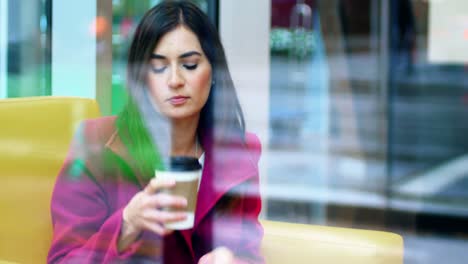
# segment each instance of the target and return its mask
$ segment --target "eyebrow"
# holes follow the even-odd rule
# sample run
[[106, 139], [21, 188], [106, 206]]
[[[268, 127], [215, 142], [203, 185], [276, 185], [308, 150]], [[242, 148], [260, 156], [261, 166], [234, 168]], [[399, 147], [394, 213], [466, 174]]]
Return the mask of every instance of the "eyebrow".
[[[202, 56], [202, 54], [196, 51], [189, 51], [191, 52], [187, 52], [182, 54], [177, 58], [186, 58], [195, 55]], [[151, 56], [150, 55], [151, 59], [167, 59], [166, 57], [158, 54], [153, 53]]]

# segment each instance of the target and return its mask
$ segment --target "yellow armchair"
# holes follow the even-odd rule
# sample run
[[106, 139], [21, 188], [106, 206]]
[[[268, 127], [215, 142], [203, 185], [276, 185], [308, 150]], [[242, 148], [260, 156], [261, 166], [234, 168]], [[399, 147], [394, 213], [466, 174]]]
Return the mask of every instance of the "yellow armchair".
[[394, 233], [356, 229], [297, 224], [268, 221], [261, 221], [264, 228], [265, 235], [262, 243], [262, 251], [267, 263], [271, 264], [290, 263], [300, 264], [319, 263], [328, 263], [385, 264], [399, 264], [403, 263], [403, 241], [402, 237]]
[[[0, 130], [0, 207], [1, 211], [0, 226], [0, 263], [11, 261], [21, 263], [44, 263], [51, 240], [50, 200], [55, 178], [65, 158], [71, 138], [77, 125], [81, 120], [100, 116], [96, 101], [88, 99], [60, 97], [37, 97], [35, 98], [8, 99], [0, 100], [0, 122], [3, 126]], [[372, 263], [395, 264], [403, 262], [403, 242], [401, 237], [393, 233], [275, 222], [263, 220], [265, 235], [262, 245], [262, 251], [268, 263]]]
[[94, 100], [78, 98], [52, 97], [30, 97], [32, 98], [9, 99], [0, 100], [0, 207], [1, 211], [0, 224], [0, 260], [14, 261], [20, 263], [45, 263], [48, 250], [50, 244], [52, 231], [50, 213], [50, 201], [55, 179], [64, 160], [72, 137], [78, 123], [84, 119], [98, 117], [100, 113], [97, 104]]

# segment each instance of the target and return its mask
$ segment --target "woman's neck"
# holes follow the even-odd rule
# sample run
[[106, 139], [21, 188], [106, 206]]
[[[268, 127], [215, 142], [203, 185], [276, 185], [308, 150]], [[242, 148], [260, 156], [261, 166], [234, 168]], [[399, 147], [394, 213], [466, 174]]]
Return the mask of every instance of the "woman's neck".
[[171, 122], [171, 137], [172, 141], [171, 148], [171, 155], [176, 156], [194, 156], [199, 157], [201, 153], [201, 148], [198, 142], [197, 136], [198, 118], [195, 120], [176, 120]]

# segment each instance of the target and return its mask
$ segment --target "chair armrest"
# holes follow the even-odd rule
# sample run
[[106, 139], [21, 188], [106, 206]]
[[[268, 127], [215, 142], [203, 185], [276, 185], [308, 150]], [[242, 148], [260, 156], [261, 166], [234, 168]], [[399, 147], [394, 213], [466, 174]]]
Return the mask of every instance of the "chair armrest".
[[262, 220], [260, 221], [264, 228], [264, 238], [262, 242], [262, 252], [264, 255], [267, 263], [349, 263], [372, 264], [376, 263], [391, 264], [399, 264], [403, 263], [403, 240], [401, 236], [394, 233], [356, 229], [309, 225], [279, 222]]

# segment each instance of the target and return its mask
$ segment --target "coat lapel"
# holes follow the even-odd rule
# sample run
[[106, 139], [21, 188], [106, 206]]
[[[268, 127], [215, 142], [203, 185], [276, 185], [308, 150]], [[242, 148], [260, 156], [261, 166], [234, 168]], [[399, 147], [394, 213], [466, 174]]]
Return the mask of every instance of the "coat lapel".
[[194, 229], [182, 230], [180, 232], [187, 244], [193, 257], [195, 257], [192, 244], [192, 235], [202, 221], [215, 206], [218, 201], [228, 192], [233, 188], [253, 177], [257, 176], [258, 171], [258, 167], [249, 159], [249, 155], [246, 148], [236, 147], [216, 147], [212, 144], [205, 153], [205, 159], [200, 187], [198, 194], [195, 218]]
[[218, 146], [212, 145], [205, 157], [205, 165], [203, 169], [203, 176], [201, 181], [197, 204], [195, 219], [195, 228], [223, 196], [233, 188], [238, 185], [257, 175], [258, 171], [257, 165], [251, 162], [250, 155], [244, 145], [240, 145], [226, 146], [222, 145]]
[[117, 155], [121, 157], [124, 162], [130, 167], [136, 178], [140, 189], [142, 189], [147, 185], [148, 181], [142, 177], [140, 170], [137, 167], [135, 162], [131, 156], [129, 154], [127, 148], [126, 148], [118, 134], [117, 130], [114, 130], [114, 131], [109, 139], [105, 145], [105, 147]]

